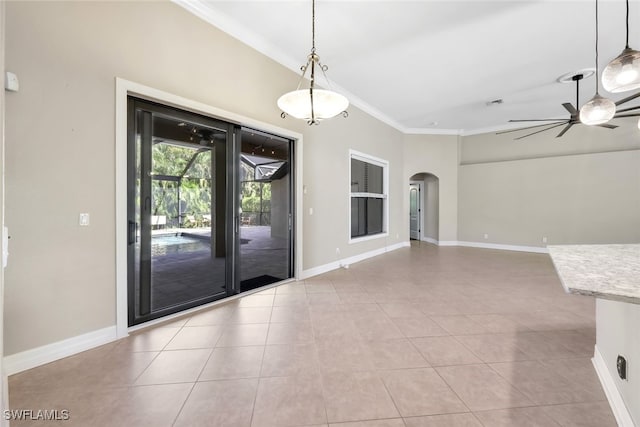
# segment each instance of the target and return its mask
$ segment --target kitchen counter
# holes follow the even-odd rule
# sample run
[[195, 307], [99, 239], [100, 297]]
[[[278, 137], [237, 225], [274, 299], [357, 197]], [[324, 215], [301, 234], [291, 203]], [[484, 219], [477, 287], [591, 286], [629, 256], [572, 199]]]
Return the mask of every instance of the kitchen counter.
[[640, 304], [640, 244], [608, 244], [604, 245], [556, 245], [547, 247], [563, 286], [567, 292], [598, 297], [605, 299], [630, 303]]

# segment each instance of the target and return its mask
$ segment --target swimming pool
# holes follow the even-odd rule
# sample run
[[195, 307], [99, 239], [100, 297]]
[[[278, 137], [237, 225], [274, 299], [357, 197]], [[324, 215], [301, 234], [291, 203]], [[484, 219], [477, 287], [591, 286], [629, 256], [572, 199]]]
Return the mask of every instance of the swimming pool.
[[172, 254], [192, 252], [209, 251], [210, 247], [209, 241], [203, 238], [198, 238], [181, 234], [173, 234], [169, 235], [157, 235], [152, 237], [151, 248], [152, 256], [162, 256]]

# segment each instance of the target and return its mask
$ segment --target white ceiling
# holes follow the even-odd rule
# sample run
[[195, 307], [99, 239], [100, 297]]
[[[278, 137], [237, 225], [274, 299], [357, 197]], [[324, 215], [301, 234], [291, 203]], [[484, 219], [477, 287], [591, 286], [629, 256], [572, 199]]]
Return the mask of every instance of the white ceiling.
[[[569, 118], [561, 103], [568, 102], [575, 104], [575, 85], [555, 82], [559, 75], [595, 66], [595, 1], [425, 1], [386, 0], [380, 1], [316, 0], [316, 47], [334, 88], [347, 96], [353, 104], [404, 132], [445, 133], [469, 134], [511, 127], [509, 119], [536, 118]], [[311, 47], [311, 0], [269, 1], [175, 0], [178, 4], [296, 72], [305, 61]], [[600, 35], [600, 69], [621, 52], [625, 41], [625, 0], [600, 0], [599, 5]], [[640, 0], [631, 0], [630, 5], [630, 46], [640, 50]], [[582, 81], [580, 105], [595, 94], [595, 78]], [[503, 98], [503, 104], [487, 106], [486, 102]], [[630, 93], [612, 96], [600, 91], [616, 101]]]

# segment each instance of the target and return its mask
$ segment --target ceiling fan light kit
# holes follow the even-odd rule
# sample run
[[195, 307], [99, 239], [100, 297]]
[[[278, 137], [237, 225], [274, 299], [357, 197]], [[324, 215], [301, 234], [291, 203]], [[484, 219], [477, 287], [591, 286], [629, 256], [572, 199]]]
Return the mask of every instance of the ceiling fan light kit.
[[[341, 114], [345, 117], [349, 116], [346, 110], [349, 105], [348, 99], [344, 96], [329, 89], [316, 89], [316, 67], [320, 70], [326, 81], [328, 87], [330, 88], [330, 83], [325, 73], [329, 67], [321, 64], [319, 56], [316, 54], [315, 41], [315, 0], [312, 0], [312, 48], [305, 65], [300, 68], [302, 72], [298, 86], [296, 90], [284, 94], [278, 99], [277, 104], [282, 111], [281, 117], [285, 118], [288, 114], [296, 118], [306, 120], [309, 125], [317, 124], [322, 120], [334, 117]], [[310, 80], [309, 87], [305, 89], [300, 89], [308, 69], [310, 72]]]
[[629, 1], [626, 0], [626, 43], [625, 48], [622, 53], [610, 62], [605, 68], [602, 75], [602, 82], [604, 89], [612, 93], [617, 93], [624, 92], [640, 88], [640, 51], [629, 48]]

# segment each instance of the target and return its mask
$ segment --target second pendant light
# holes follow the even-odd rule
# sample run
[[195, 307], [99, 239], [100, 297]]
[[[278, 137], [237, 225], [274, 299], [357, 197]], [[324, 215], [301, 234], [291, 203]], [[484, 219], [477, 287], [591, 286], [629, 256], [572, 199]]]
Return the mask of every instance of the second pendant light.
[[596, 92], [593, 98], [582, 106], [580, 110], [580, 120], [583, 124], [590, 125], [596, 125], [605, 123], [612, 119], [616, 112], [616, 106], [614, 102], [609, 99], [603, 97], [599, 94], [598, 53], [598, 1], [596, 0], [596, 38], [595, 58], [596, 68]]

